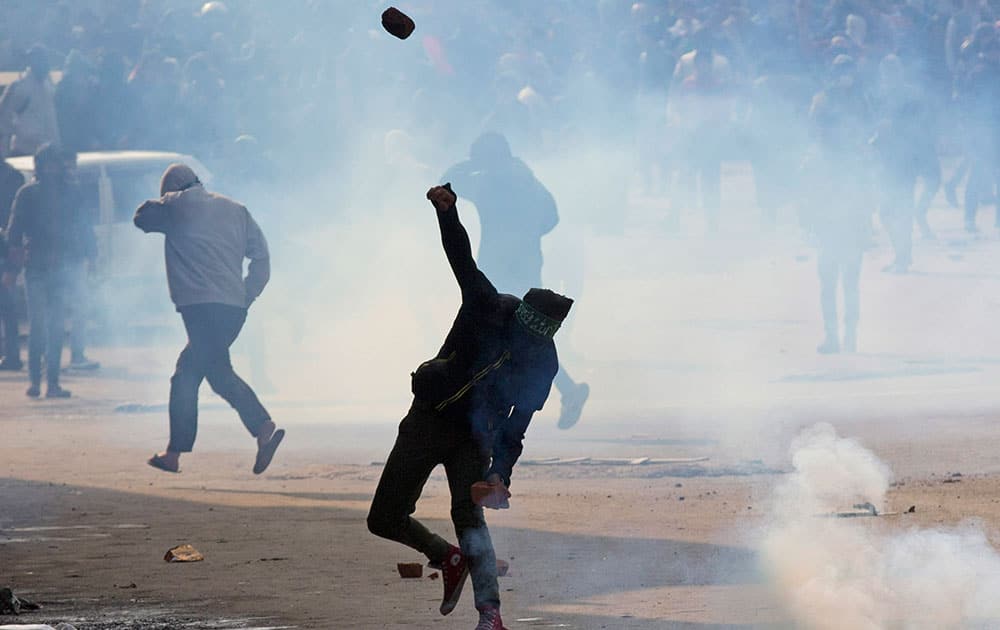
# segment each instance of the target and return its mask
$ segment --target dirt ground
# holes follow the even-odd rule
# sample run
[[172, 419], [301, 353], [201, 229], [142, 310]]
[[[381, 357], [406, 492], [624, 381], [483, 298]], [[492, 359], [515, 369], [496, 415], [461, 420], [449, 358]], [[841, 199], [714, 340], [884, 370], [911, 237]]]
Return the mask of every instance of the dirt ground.
[[[740, 249], [738, 236], [726, 242], [727, 257], [703, 255], [711, 270], [688, 269], [684, 258], [707, 241], [645, 247], [646, 225], [636, 219], [626, 227], [644, 272], [625, 273], [619, 236], [586, 241], [592, 272], [587, 289], [590, 300], [575, 323], [568, 357], [595, 392], [580, 426], [567, 433], [553, 428], [558, 398], [531, 425], [524, 457], [708, 457], [694, 465], [519, 465], [514, 475], [512, 510], [487, 514], [499, 558], [509, 559], [511, 573], [500, 580], [508, 628], [703, 629], [792, 627], [758, 565], [751, 534], [767, 517], [767, 496], [789, 469], [788, 443], [800, 428], [823, 419], [871, 449], [895, 471], [887, 509], [914, 514], [882, 517], [878, 525], [889, 528], [941, 525], [979, 518], [990, 531], [1000, 520], [999, 340], [995, 240], [961, 238], [959, 215], [940, 215], [942, 239], [917, 246], [917, 272], [899, 279], [877, 272], [889, 255], [884, 247], [869, 255], [864, 278], [862, 353], [851, 357], [816, 357], [819, 329], [812, 262], [797, 246], [765, 244], [766, 255]], [[384, 358], [395, 338], [356, 340], [351, 321], [338, 321], [327, 334], [327, 349], [295, 357], [308, 373], [295, 376], [299, 387], [263, 396], [288, 436], [271, 469], [261, 477], [251, 475], [253, 444], [234, 415], [205, 389], [198, 450], [183, 460], [181, 475], [151, 470], [144, 461], [167, 441], [165, 398], [174, 347], [93, 349], [101, 371], [64, 379], [75, 397], [68, 401], [28, 401], [23, 374], [0, 375], [0, 582], [44, 608], [1, 623], [72, 622], [79, 628], [473, 628], [476, 618], [468, 591], [452, 616], [439, 617], [440, 580], [398, 578], [395, 563], [421, 560], [418, 554], [368, 534], [364, 517], [398, 421], [406, 407], [406, 373], [423, 355]], [[417, 514], [441, 533], [449, 533], [447, 487], [439, 470], [427, 486]], [[624, 322], [620, 305], [663, 286], [672, 308], [630, 310]], [[162, 555], [179, 543], [190, 543], [206, 555], [204, 563], [166, 564]], [[336, 372], [339, 355], [366, 357]], [[153, 407], [118, 407], [135, 401]], [[274, 362], [276, 381], [285, 366]]]
[[[184, 461], [181, 475], [165, 475], [142, 464], [166, 435], [163, 412], [115, 413], [115, 400], [128, 401], [138, 384], [153, 386], [153, 381], [96, 375], [66, 379], [77, 395], [73, 401], [37, 402], [24, 400], [17, 376], [1, 379], [0, 445], [0, 582], [45, 608], [15, 621], [68, 621], [82, 628], [386, 628], [395, 627], [470, 628], [476, 623], [470, 596], [446, 619], [436, 613], [441, 581], [397, 577], [394, 563], [421, 560], [418, 554], [368, 535], [363, 519], [380, 471], [378, 463], [356, 461], [368, 453], [346, 444], [318, 450], [315, 444], [336, 442], [328, 434], [365, 435], [361, 427], [294, 425], [273, 469], [260, 478], [251, 475], [252, 446], [233, 415], [208, 399], [200, 439], [204, 447]], [[543, 426], [539, 438], [545, 453], [613, 456], [710, 457], [708, 462], [694, 465], [594, 466], [520, 466], [514, 481], [512, 510], [488, 514], [499, 556], [512, 564], [508, 577], [500, 578], [508, 627], [619, 628], [725, 628], [786, 627], [785, 617], [756, 566], [755, 552], [744, 536], [763, 518], [762, 501], [783, 470], [780, 462], [711, 460], [719, 444], [714, 438], [587, 437], [571, 442]], [[1000, 475], [976, 473], [996, 466], [995, 448], [1000, 432], [988, 414], [942, 415], [909, 418], [909, 440], [889, 417], [855, 418], [849, 428], [895, 467], [907, 471], [890, 493], [888, 509], [900, 512], [916, 505], [916, 514], [886, 518], [888, 528], [956, 523], [973, 516], [991, 524], [1000, 521]], [[447, 534], [447, 491], [442, 474], [433, 476], [417, 514]], [[161, 559], [168, 547], [189, 542], [206, 555], [204, 563], [168, 564]], [[384, 425], [370, 441], [389, 449], [392, 425]], [[921, 443], [932, 434], [944, 457], [932, 459]]]

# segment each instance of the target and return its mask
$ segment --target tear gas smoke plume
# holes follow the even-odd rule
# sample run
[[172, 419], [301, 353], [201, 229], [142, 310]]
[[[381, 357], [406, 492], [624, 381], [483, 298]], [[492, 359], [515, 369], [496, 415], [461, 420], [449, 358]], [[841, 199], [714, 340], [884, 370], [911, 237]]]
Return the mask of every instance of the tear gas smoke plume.
[[802, 432], [790, 447], [794, 472], [775, 488], [769, 523], [760, 539], [761, 560], [777, 596], [798, 627], [820, 630], [850, 628], [868, 630], [994, 627], [1000, 617], [1000, 601], [994, 596], [1000, 588], [1000, 555], [992, 548], [982, 527], [972, 522], [954, 528], [889, 530], [890, 524], [866, 518], [830, 518], [831, 514], [860, 502], [870, 502], [882, 510], [891, 478], [890, 469], [871, 452], [853, 440], [838, 437], [832, 425], [818, 424]]

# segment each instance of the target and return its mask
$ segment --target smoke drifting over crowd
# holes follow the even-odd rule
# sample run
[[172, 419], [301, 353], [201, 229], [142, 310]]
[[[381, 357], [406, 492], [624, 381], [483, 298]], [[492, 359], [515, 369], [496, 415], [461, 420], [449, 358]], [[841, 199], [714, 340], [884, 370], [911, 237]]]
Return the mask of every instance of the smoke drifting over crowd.
[[[770, 496], [763, 526], [722, 525], [752, 539], [767, 586], [796, 628], [873, 630], [989, 627], [1000, 618], [1000, 558], [990, 543], [992, 527], [975, 522], [939, 528], [908, 526], [907, 517], [837, 518], [830, 515], [866, 502], [885, 513], [893, 477], [888, 465], [855, 440], [838, 436], [857, 414], [902, 426], [912, 408], [990, 405], [1000, 344], [996, 331], [996, 258], [1000, 200], [1000, 2], [989, 0], [406, 0], [397, 14], [370, 0], [6, 0], [0, 3], [0, 149], [7, 166], [0, 174], [1, 371], [19, 372], [28, 349], [29, 397], [40, 397], [42, 340], [21, 344], [20, 329], [45, 327], [31, 305], [51, 301], [39, 288], [32, 239], [14, 200], [23, 184], [50, 177], [82, 187], [65, 246], [43, 252], [69, 261], [73, 273], [56, 303], [68, 311], [71, 364], [89, 374], [122, 374], [104, 358], [104, 373], [83, 351], [144, 349], [131, 395], [146, 408], [166, 405], [166, 366], [183, 346], [183, 332], [165, 287], [162, 237], [142, 235], [132, 224], [137, 206], [160, 197], [159, 174], [175, 160], [195, 169], [175, 194], [200, 186], [233, 198], [232, 216], [253, 216], [253, 260], [270, 259], [269, 284], [261, 271], [232, 361], [267, 406], [246, 403], [247, 428], [265, 447], [274, 414], [323, 434], [310, 448], [357, 448], [350, 463], [371, 462], [375, 434], [391, 430], [413, 397], [411, 374], [438, 351], [463, 298], [436, 219], [444, 211], [424, 199], [427, 189], [451, 182], [476, 263], [501, 293], [518, 296], [544, 286], [575, 301], [567, 317], [534, 320], [558, 350], [558, 371], [525, 452], [534, 456], [627, 454], [626, 461], [650, 461], [644, 448], [695, 448], [707, 478], [791, 470], [759, 482]], [[388, 539], [406, 538], [391, 488], [367, 526]], [[686, 556], [673, 557], [670, 574], [680, 586], [700, 586], [731, 567], [687, 567]], [[464, 549], [491, 546], [478, 513]], [[641, 564], [635, 590], [659, 583], [651, 560]], [[830, 421], [805, 430], [781, 453], [802, 417]], [[197, 367], [185, 402], [193, 419], [201, 373]], [[237, 389], [222, 370], [212, 373], [217, 392]], [[471, 391], [491, 370], [475, 370], [458, 392]], [[361, 427], [356, 442], [336, 433], [343, 426]], [[603, 572], [606, 558], [597, 553], [588, 572]], [[745, 580], [742, 563], [722, 584]], [[50, 379], [51, 398], [71, 397]], [[49, 344], [64, 332], [49, 321]], [[153, 466], [176, 473], [176, 460]]]
[[[60, 72], [54, 105], [64, 146], [77, 151], [128, 149], [174, 150], [196, 157], [213, 174], [212, 187], [243, 200], [271, 237], [278, 291], [261, 299], [259, 323], [272, 328], [268, 350], [276, 363], [316, 349], [329, 353], [358, 334], [326, 344], [315, 332], [335, 333], [350, 321], [379, 321], [379, 330], [444, 328], [443, 309], [437, 309], [441, 260], [423, 253], [433, 229], [412, 212], [425, 188], [463, 158], [483, 132], [503, 133], [512, 151], [553, 195], [561, 220], [543, 240], [543, 282], [580, 297], [579, 320], [602, 308], [591, 288], [613, 263], [616, 274], [662, 282], [666, 273], [716, 273], [768, 255], [787, 268], [796, 248], [815, 246], [820, 285], [804, 296], [800, 287], [777, 295], [779, 317], [809, 316], [824, 353], [876, 347], [899, 331], [861, 324], [881, 321], [880, 307], [860, 280], [865, 252], [876, 252], [889, 271], [921, 270], [924, 240], [912, 245], [914, 225], [928, 238], [954, 220], [935, 227], [925, 213], [942, 180], [939, 156], [958, 165], [945, 190], [952, 196], [965, 178], [965, 228], [976, 229], [977, 209], [993, 184], [990, 78], [993, 4], [971, 2], [957, 8], [941, 2], [601, 2], [409, 2], [399, 7], [418, 24], [414, 34], [402, 42], [380, 28], [381, 6], [366, 2], [240, 2], [95, 2], [8, 2], [2, 65], [18, 71], [31, 62], [21, 52], [38, 43], [34, 56]], [[415, 334], [400, 334], [377, 353], [403, 366], [427, 351]], [[692, 303], [699, 297], [682, 293], [658, 308], [688, 320], [712, 318]], [[578, 350], [601, 334], [593, 321], [571, 326]], [[387, 295], [404, 295], [412, 307], [383, 322]], [[746, 305], [729, 288], [715, 304], [721, 313]], [[478, 217], [471, 203], [466, 213], [476, 246]], [[632, 256], [601, 257], [605, 245]], [[122, 298], [104, 308], [136, 302]], [[131, 313], [111, 318], [119, 326]]]

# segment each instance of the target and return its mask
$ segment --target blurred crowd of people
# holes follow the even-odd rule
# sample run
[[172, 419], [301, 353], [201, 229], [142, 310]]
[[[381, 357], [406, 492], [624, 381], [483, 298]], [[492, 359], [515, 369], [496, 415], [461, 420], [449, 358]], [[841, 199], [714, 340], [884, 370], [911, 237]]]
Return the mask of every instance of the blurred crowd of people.
[[[866, 110], [857, 132], [904, 135], [913, 128], [934, 146], [942, 131], [968, 155], [959, 174], [981, 185], [969, 186], [964, 203], [969, 210], [983, 201], [993, 158], [981, 125], [991, 125], [992, 75], [1000, 61], [996, 35], [1000, 3], [990, 0], [725, 0], [573, 1], [413, 0], [399, 5], [416, 19], [418, 33], [405, 45], [394, 44], [378, 26], [379, 3], [306, 1], [291, 3], [178, 0], [9, 0], [0, 30], [0, 69], [28, 70], [0, 105], [0, 120], [10, 152], [31, 154], [42, 142], [59, 140], [72, 151], [127, 148], [174, 150], [195, 154], [205, 161], [229, 157], [239, 136], [255, 137], [253, 149], [301, 166], [310, 157], [324, 168], [360, 143], [381, 141], [393, 128], [451, 149], [465, 147], [484, 130], [501, 131], [523, 155], [557, 151], [587, 138], [633, 143], [649, 189], [666, 189], [673, 180], [700, 181], [700, 202], [717, 221], [717, 163], [722, 159], [753, 159], [765, 213], [782, 201], [783, 153], [803, 152], [812, 97], [849, 73]], [[684, 185], [673, 194], [681, 205], [695, 202]], [[58, 85], [45, 80], [50, 67], [60, 71]], [[896, 148], [891, 140], [880, 146], [883, 154]]]
[[[685, 170], [704, 179], [704, 205], [714, 206], [715, 157], [744, 157], [796, 148], [796, 122], [806, 120], [812, 97], [849, 68], [869, 109], [866, 134], [902, 110], [936, 124], [924, 133], [948, 132], [978, 158], [985, 148], [968, 146], [985, 134], [958, 130], [959, 112], [988, 119], [1000, 3], [990, 0], [774, 0], [769, 2], [672, 0], [646, 1], [412, 0], [399, 5], [417, 21], [417, 32], [407, 44], [392, 43], [377, 23], [382, 4], [371, 2], [301, 2], [165, 0], [9, 0], [0, 29], [0, 68], [39, 78], [12, 90], [0, 112], [9, 150], [29, 154], [43, 141], [60, 139], [70, 150], [149, 148], [190, 152], [206, 160], [225, 156], [237, 137], [249, 134], [258, 140], [257, 149], [280, 157], [325, 156], [324, 167], [342, 150], [397, 129], [461, 148], [486, 129], [503, 132], [520, 153], [554, 152], [587, 137], [633, 141], [644, 166], [663, 167], [662, 183], [670, 171]], [[982, 180], [983, 160], [970, 160], [963, 172]], [[58, 85], [46, 85], [44, 71], [60, 71]], [[923, 111], [912, 114], [901, 100], [917, 100]], [[765, 206], [780, 191], [765, 183]]]
[[[821, 352], [856, 346], [861, 259], [872, 240], [872, 215], [877, 212], [896, 253], [888, 271], [905, 272], [911, 266], [914, 224], [927, 239], [935, 236], [926, 211], [942, 184], [949, 203], [963, 206], [966, 231], [976, 232], [979, 208], [996, 203], [1000, 136], [1000, 1], [994, 0], [589, 0], [409, 0], [398, 4], [417, 24], [415, 35], [401, 44], [379, 28], [382, 5], [376, 2], [143, 0], [7, 0], [0, 11], [0, 68], [13, 74], [0, 100], [0, 148], [5, 156], [34, 154], [48, 144], [66, 152], [124, 149], [164, 150], [190, 154], [234, 179], [294, 183], [336, 172], [327, 185], [347, 187], [358, 164], [375, 153], [390, 178], [394, 168], [440, 172], [485, 131], [500, 132], [524, 159], [566, 156], [580, 146], [619, 147], [632, 157], [624, 179], [607, 172], [608, 186], [638, 185], [645, 193], [669, 199], [665, 227], [673, 230], [688, 210], [701, 209], [710, 232], [729, 220], [720, 200], [721, 164], [731, 159], [750, 163], [763, 224], [772, 224], [783, 206], [797, 207], [799, 222], [817, 246], [826, 337]], [[944, 181], [939, 157], [946, 151], [958, 165]], [[843, 339], [837, 321], [837, 287], [844, 292]]]

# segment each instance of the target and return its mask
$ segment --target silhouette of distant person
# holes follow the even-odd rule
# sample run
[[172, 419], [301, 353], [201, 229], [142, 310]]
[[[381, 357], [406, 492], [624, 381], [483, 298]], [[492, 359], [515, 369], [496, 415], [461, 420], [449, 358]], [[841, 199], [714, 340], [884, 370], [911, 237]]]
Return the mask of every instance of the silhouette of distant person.
[[[491, 279], [499, 290], [504, 293], [521, 294], [533, 287], [542, 286], [541, 274], [543, 262], [541, 239], [559, 223], [556, 201], [523, 160], [512, 155], [511, 149], [504, 135], [487, 131], [473, 142], [468, 159], [449, 168], [441, 180], [449, 182], [477, 207], [481, 228], [481, 233], [477, 264]], [[575, 425], [589, 396], [589, 385], [572, 380], [561, 365], [555, 383], [561, 395], [561, 410], [558, 427], [568, 429]]]
[[24, 75], [9, 85], [0, 97], [0, 132], [4, 141], [3, 152], [12, 155], [33, 155], [46, 143], [58, 144], [60, 139], [55, 106], [55, 88], [49, 76], [50, 65], [46, 49], [36, 45], [27, 52], [27, 69]]
[[[816, 143], [806, 167], [807, 187], [810, 194], [807, 220], [818, 249], [818, 269], [825, 337], [817, 351], [823, 354], [856, 351], [860, 301], [859, 284], [864, 250], [870, 242], [872, 205], [867, 166], [865, 161], [872, 124], [871, 108], [863, 89], [859, 84], [855, 61], [847, 55], [838, 55], [832, 65], [831, 80], [827, 87], [813, 98], [809, 116]], [[837, 285], [843, 288], [843, 346], [839, 333]]]
[[[936, 137], [932, 120], [918, 90], [906, 82], [902, 63], [896, 55], [887, 55], [880, 63], [881, 84], [878, 94], [878, 129], [871, 143], [879, 160], [879, 204], [882, 221], [888, 232], [895, 252], [895, 259], [884, 271], [906, 273], [912, 262], [912, 235], [914, 218], [918, 223], [926, 237], [932, 234], [926, 219], [926, 211], [940, 184], [940, 167], [935, 145]], [[925, 185], [918, 204], [913, 203], [918, 178], [924, 178]]]
[[[965, 148], [968, 165], [968, 179], [965, 189], [965, 230], [970, 233], [978, 233], [977, 216], [979, 207], [995, 196], [999, 164], [997, 136], [998, 132], [997, 109], [996, 105], [1000, 96], [1000, 40], [992, 24], [981, 24], [962, 48], [964, 72], [956, 79], [956, 90], [965, 130]], [[1000, 220], [995, 225], [1000, 228]]]
[[9, 248], [8, 267], [3, 276], [3, 285], [12, 288], [16, 276], [23, 266], [30, 323], [28, 356], [30, 386], [26, 393], [34, 399], [40, 396], [43, 358], [47, 380], [46, 398], [69, 398], [71, 393], [60, 386], [60, 366], [65, 334], [65, 300], [71, 266], [83, 258], [92, 259], [96, 254], [96, 239], [92, 228], [82, 210], [79, 188], [75, 180], [76, 155], [51, 144], [44, 144], [34, 156], [34, 179], [20, 188], [14, 199], [7, 230]]
[[[697, 201], [696, 190], [701, 190], [701, 205], [705, 212], [707, 224], [710, 231], [717, 231], [720, 206], [721, 166], [725, 143], [731, 134], [731, 119], [734, 95], [728, 58], [715, 52], [712, 37], [704, 33], [698, 36], [694, 49], [680, 56], [675, 67], [667, 112], [669, 125], [680, 132], [682, 175], [679, 180], [680, 207], [693, 207]], [[670, 223], [678, 221], [675, 210]]]
[[93, 121], [97, 110], [100, 106], [98, 90], [93, 68], [83, 54], [74, 49], [69, 54], [64, 62], [63, 75], [54, 92], [54, 102], [62, 145], [66, 149], [79, 152], [97, 150], [99, 144]]

